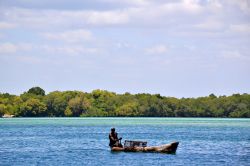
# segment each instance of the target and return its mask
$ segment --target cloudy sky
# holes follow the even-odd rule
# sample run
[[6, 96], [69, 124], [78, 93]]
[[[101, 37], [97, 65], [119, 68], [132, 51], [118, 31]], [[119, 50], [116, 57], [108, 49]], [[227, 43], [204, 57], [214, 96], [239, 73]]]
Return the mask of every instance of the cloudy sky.
[[128, 92], [133, 93], [159, 93], [166, 96], [185, 97], [207, 96], [211, 93], [218, 95], [230, 95], [234, 93], [250, 93], [250, 1], [245, 0], [106, 0], [15, 0], [0, 0], [0, 92], [8, 92], [14, 94], [19, 94], [34, 86], [40, 86], [48, 92], [56, 90], [79, 90], [90, 92], [95, 89], [103, 89], [120, 93]]

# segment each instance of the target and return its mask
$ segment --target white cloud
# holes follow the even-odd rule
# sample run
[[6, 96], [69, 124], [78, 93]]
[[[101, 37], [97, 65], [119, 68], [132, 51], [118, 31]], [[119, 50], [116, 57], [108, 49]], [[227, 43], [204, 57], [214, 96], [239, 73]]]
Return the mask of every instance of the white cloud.
[[144, 51], [148, 54], [162, 54], [166, 53], [168, 49], [167, 48], [165, 45], [159, 44], [161, 45], [156, 45], [152, 47], [144, 49], [146, 50]]
[[[69, 10], [53, 10], [45, 9], [41, 10], [18, 8], [12, 8], [2, 9], [0, 13], [5, 20], [10, 23], [16, 23], [26, 27], [44, 28], [45, 27], [50, 28], [54, 26], [63, 26], [70, 27], [74, 26], [78, 27], [85, 26], [105, 26], [128, 25], [138, 25], [146, 23], [149, 25], [153, 22], [163, 23], [164, 17], [171, 17], [172, 20], [178, 18], [179, 15], [186, 14], [196, 14], [203, 11], [203, 7], [197, 3], [193, 1], [184, 1], [165, 3], [154, 3], [151, 1], [147, 1], [139, 0], [135, 1], [127, 0], [127, 3], [137, 4], [137, 5], [126, 8], [117, 9], [100, 11], [101, 10], [75, 10], [77, 11]], [[177, 17], [173, 18], [173, 14], [177, 14]]]
[[62, 27], [70, 27], [74, 26], [77, 27], [85, 25], [100, 26], [100, 25], [104, 26], [109, 25], [118, 25], [127, 23], [129, 21], [129, 17], [126, 12], [127, 11], [119, 10], [100, 11], [90, 10], [71, 11], [65, 10], [49, 10], [45, 9], [43, 10], [39, 10], [19, 8], [11, 8], [7, 9], [2, 9], [0, 13], [5, 20], [10, 24], [14, 23], [24, 26], [22, 27], [44, 28], [49, 28], [57, 26]]
[[72, 44], [74, 45], [55, 45], [57, 46], [51, 45], [37, 45], [29, 43], [19, 43], [15, 44], [11, 43], [0, 43], [0, 55], [11, 54], [15, 55], [19, 53], [35, 51], [43, 53], [47, 53], [51, 55], [55, 54], [58, 55], [67, 55], [71, 56], [78, 55], [82, 55], [97, 54], [101, 52], [101, 50], [100, 48], [92, 47], [85, 47], [82, 45]]
[[162, 3], [158, 3], [145, 6], [135, 7], [129, 8], [124, 12], [126, 12], [130, 19], [130, 23], [137, 25], [150, 26], [154, 25], [167, 27], [171, 26], [176, 25], [175, 23], [179, 21], [179, 24], [183, 24], [186, 20], [182, 18], [189, 16], [194, 16], [204, 11], [203, 7], [196, 3], [191, 3], [187, 1], [172, 1], [174, 2]]
[[223, 51], [222, 54], [223, 57], [226, 58], [239, 58], [243, 56], [237, 51]]
[[240, 8], [240, 10], [247, 14], [249, 14], [250, 12], [250, 4], [249, 0], [227, 0], [226, 3], [228, 3], [230, 5], [235, 6]]
[[178, 11], [182, 12], [181, 11], [193, 13], [198, 13], [202, 11], [203, 10], [202, 6], [198, 3], [197, 2], [196, 0], [183, 0], [179, 2], [169, 3], [167, 3], [162, 7], [169, 11], [174, 12]]
[[216, 30], [223, 30], [221, 29], [225, 28], [225, 26], [223, 22], [218, 20], [212, 19], [208, 19], [210, 20], [207, 20], [201, 23], [194, 25], [194, 27], [199, 29], [202, 30], [207, 30], [211, 31]]
[[229, 31], [237, 33], [250, 34], [250, 24], [232, 24], [234, 25], [230, 25], [229, 30]]
[[83, 55], [96, 54], [100, 52], [100, 49], [96, 48], [88, 48], [81, 45], [69, 45], [59, 46], [43, 45], [44, 46], [40, 46], [40, 50], [41, 49], [51, 54], [62, 54], [72, 56], [79, 55]]
[[196, 46], [187, 44], [185, 44], [184, 47], [185, 48], [191, 51], [194, 51], [196, 48]]
[[32, 56], [24, 55], [22, 56], [17, 56], [16, 59], [21, 62], [31, 64], [38, 64], [44, 62], [44, 58], [43, 60], [42, 57]]
[[153, 1], [147, 0], [124, 0], [120, 1], [114, 0], [103, 0], [101, 1], [112, 3], [114, 4], [118, 2], [118, 3], [131, 5], [135, 6], [133, 5], [137, 6], [141, 6], [148, 5], [152, 3], [153, 3]]
[[7, 29], [14, 28], [16, 25], [6, 22], [0, 22], [0, 29]]
[[125, 49], [133, 47], [135, 46], [133, 46], [127, 42], [117, 42], [115, 44], [114, 42], [114, 46], [117, 48], [122, 49], [126, 48]]
[[123, 11], [119, 11], [120, 10], [116, 11], [95, 11], [83, 12], [82, 14], [83, 18], [85, 18], [87, 24], [94, 25], [109, 25], [124, 24], [128, 22], [129, 21], [129, 17], [127, 13]]
[[1, 43], [0, 46], [0, 54], [13, 54], [18, 52], [19, 51], [30, 51], [32, 49], [32, 45], [25, 43], [20, 43], [16, 44], [10, 43]]
[[250, 60], [250, 57], [245, 55], [240, 52], [236, 50], [226, 50], [225, 52], [225, 50], [221, 52], [222, 57], [226, 59], [232, 59], [236, 60], [234, 59]]
[[[194, 31], [198, 28], [205, 31], [211, 31], [220, 30], [227, 26], [236, 22], [241, 24], [247, 21], [246, 14], [242, 15], [242, 11], [235, 16], [233, 13], [237, 11], [237, 7], [243, 10], [249, 9], [249, 3], [244, 0], [234, 1], [236, 0], [227, 1], [209, 0], [205, 1], [197, 0], [163, 1], [135, 0], [125, 0], [121, 2], [113, 0], [102, 0], [103, 2], [107, 2], [115, 4], [120, 4], [120, 8], [101, 10], [96, 9], [88, 10], [56, 10], [43, 8], [38, 10], [37, 9], [19, 8], [17, 7], [13, 8], [3, 8], [0, 10], [0, 14], [5, 23], [10, 24], [18, 24], [23, 27], [30, 28], [46, 29], [56, 28], [67, 29], [71, 28], [78, 29], [83, 27], [88, 28], [105, 26], [118, 27], [134, 27], [138, 28], [153, 27], [163, 27], [170, 31], [184, 31], [188, 33]], [[56, 38], [55, 35], [47, 34], [48, 38]], [[62, 34], [58, 39], [59, 38], [64, 38]], [[233, 11], [232, 14], [227, 11]], [[131, 4], [128, 6], [123, 4]]]
[[52, 40], [60, 40], [68, 42], [73, 42], [88, 41], [93, 39], [92, 33], [90, 31], [82, 29], [78, 30], [70, 31], [66, 31], [61, 33], [44, 33], [41, 35], [47, 39]]
[[16, 53], [17, 49], [17, 46], [13, 44], [9, 43], [2, 43], [4, 44], [0, 44], [0, 53], [3, 53], [1, 54], [6, 53]]

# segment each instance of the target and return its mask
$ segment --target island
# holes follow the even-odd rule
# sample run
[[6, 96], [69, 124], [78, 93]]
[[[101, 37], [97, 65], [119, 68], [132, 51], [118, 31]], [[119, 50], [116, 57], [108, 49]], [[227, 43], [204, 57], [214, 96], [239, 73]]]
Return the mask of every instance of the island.
[[26, 92], [20, 95], [14, 95], [7, 93], [0, 93], [0, 117], [78, 117], [220, 117], [243, 118], [250, 118], [250, 95], [246, 93], [242, 94], [233, 94], [230, 96], [217, 96], [213, 94], [204, 97], [190, 98], [182, 98], [168, 97], [157, 94], [150, 94], [146, 93], [132, 94], [129, 93], [119, 94], [105, 90], [96, 89], [89, 93], [80, 91], [55, 91], [45, 94], [45, 91], [39, 87], [32, 87]]

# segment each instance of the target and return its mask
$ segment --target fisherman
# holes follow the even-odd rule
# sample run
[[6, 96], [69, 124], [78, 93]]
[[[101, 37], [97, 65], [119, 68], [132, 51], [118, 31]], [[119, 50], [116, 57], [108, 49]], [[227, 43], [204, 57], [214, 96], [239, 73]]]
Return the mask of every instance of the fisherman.
[[118, 140], [118, 135], [116, 131], [115, 133], [115, 128], [111, 128], [111, 133], [110, 131], [109, 138], [110, 142], [109, 145], [111, 148], [114, 147], [123, 147], [121, 143], [118, 142], [123, 138], [119, 138]]

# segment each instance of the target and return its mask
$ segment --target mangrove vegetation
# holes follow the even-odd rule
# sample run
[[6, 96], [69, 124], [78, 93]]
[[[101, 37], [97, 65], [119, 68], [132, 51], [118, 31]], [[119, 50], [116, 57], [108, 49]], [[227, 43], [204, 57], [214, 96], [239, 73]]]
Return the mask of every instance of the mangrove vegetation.
[[179, 98], [161, 96], [160, 94], [148, 94], [144, 93], [138, 94], [132, 94], [128, 93], [122, 94], [118, 94], [104, 90], [95, 90], [90, 93], [78, 91], [56, 91], [46, 94], [42, 88], [38, 87], [33, 87], [19, 96], [6, 93], [0, 93], [0, 116], [6, 115], [13, 115], [17, 117], [95, 117], [231, 117], [250, 118], [250, 94], [234, 94], [230, 96], [215, 96], [213, 93], [206, 97], [190, 98]]

